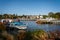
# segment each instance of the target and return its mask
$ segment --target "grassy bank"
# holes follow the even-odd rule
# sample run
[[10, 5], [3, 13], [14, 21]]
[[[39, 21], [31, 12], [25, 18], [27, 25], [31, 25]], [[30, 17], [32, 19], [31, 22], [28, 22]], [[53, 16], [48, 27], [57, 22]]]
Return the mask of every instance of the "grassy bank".
[[0, 39], [3, 40], [60, 40], [60, 32], [59, 31], [51, 32], [51, 31], [48, 33], [43, 30], [38, 30], [40, 31], [31, 31], [33, 32], [30, 31], [26, 32], [22, 32], [18, 33], [15, 35], [10, 34], [5, 31], [4, 30], [1, 34], [0, 32]]

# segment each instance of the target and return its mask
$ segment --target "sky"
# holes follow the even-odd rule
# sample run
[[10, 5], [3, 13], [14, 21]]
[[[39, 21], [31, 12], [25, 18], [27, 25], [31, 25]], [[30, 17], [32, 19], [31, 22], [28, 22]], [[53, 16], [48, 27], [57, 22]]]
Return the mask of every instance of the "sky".
[[0, 0], [0, 14], [9, 13], [7, 14], [11, 14], [24, 15], [22, 14], [27, 15], [46, 15], [50, 12], [60, 12], [60, 0]]

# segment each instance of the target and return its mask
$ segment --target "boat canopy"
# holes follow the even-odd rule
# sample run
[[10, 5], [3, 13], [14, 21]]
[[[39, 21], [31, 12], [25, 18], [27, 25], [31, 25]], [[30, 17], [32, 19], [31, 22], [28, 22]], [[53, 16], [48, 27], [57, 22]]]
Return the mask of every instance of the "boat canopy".
[[12, 22], [9, 24], [16, 26], [25, 25], [21, 22]]

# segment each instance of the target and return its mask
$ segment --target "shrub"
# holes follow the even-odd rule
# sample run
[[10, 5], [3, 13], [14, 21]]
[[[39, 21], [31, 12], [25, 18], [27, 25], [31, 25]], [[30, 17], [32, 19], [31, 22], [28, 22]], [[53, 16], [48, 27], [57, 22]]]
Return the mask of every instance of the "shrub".
[[4, 31], [6, 28], [4, 24], [0, 22], [0, 30]]
[[33, 39], [31, 40], [47, 40], [48, 38], [48, 36], [46, 32], [42, 30], [40, 30], [32, 32], [32, 35]]

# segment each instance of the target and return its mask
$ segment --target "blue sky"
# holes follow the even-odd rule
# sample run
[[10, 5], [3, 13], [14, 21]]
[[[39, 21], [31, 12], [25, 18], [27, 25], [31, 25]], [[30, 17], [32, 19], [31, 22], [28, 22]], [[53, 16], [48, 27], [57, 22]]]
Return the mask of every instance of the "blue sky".
[[60, 12], [60, 0], [0, 0], [0, 14], [3, 13], [15, 14], [20, 15], [24, 15], [22, 14], [29, 15], [40, 15], [38, 14], [42, 15], [45, 15], [49, 13], [50, 12]]

